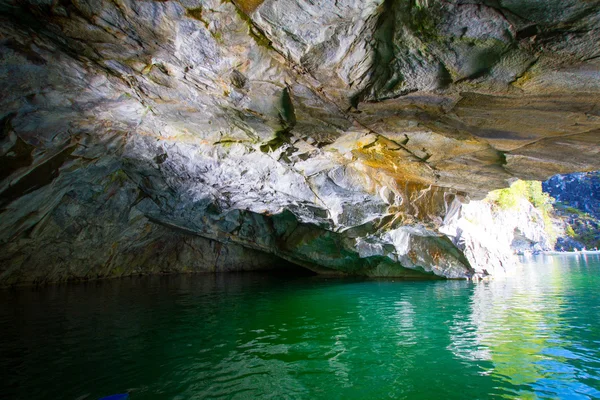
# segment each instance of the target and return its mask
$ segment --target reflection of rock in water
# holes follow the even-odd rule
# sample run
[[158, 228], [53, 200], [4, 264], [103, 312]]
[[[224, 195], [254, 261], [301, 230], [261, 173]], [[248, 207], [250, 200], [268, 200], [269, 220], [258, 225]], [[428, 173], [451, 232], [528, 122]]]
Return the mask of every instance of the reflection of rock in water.
[[[514, 385], [524, 385], [534, 387], [557, 371], [557, 364], [560, 364], [560, 357], [553, 357], [552, 362], [548, 361], [548, 355], [569, 354], [569, 350], [562, 348], [570, 344], [569, 337], [561, 337], [562, 313], [569, 307], [562, 298], [569, 293], [571, 275], [560, 272], [565, 268], [565, 260], [558, 257], [546, 257], [542, 258], [531, 258], [525, 261], [519, 270], [519, 276], [476, 283], [472, 294], [470, 314], [462, 319], [457, 316], [450, 328], [452, 343], [449, 349], [458, 357], [468, 360], [479, 360], [483, 369], [482, 373], [507, 381]], [[587, 261], [585, 256], [569, 259], [572, 266], [585, 265]], [[556, 384], [546, 382], [542, 388], [546, 390]], [[561, 386], [570, 381], [563, 375], [561, 379]], [[542, 259], [545, 266], [542, 270], [539, 265], [533, 266]]]
[[[597, 44], [600, 40], [597, 1], [357, 1], [245, 0], [165, 1], [111, 0], [79, 1], [1, 1], [0, 48], [0, 282], [40, 282], [180, 271], [211, 272], [224, 259], [206, 255], [221, 248], [239, 271], [242, 258], [262, 259], [248, 268], [271, 267], [277, 256], [323, 274], [464, 278], [508, 268], [501, 254], [495, 251], [484, 255], [476, 236], [466, 254], [438, 230], [468, 199], [479, 199], [517, 178], [542, 180], [553, 174], [600, 168], [599, 144]], [[400, 229], [409, 236], [397, 241], [388, 235]]]

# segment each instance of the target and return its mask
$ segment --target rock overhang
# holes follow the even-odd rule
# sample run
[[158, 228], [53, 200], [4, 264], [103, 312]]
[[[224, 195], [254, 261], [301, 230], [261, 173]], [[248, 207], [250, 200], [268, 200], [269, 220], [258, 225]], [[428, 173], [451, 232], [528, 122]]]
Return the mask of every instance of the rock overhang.
[[[101, 209], [98, 200], [110, 190], [121, 198], [105, 216], [107, 233], [97, 241], [140, 241], [122, 233], [138, 216], [150, 224], [172, 225], [218, 242], [239, 244], [325, 270], [377, 275], [401, 275], [417, 269], [447, 277], [469, 277], [482, 268], [472, 266], [438, 229], [456, 218], [461, 202], [484, 197], [488, 191], [505, 186], [516, 178], [543, 179], [556, 173], [599, 169], [600, 128], [598, 43], [600, 6], [598, 2], [550, 2], [551, 19], [532, 1], [407, 1], [339, 2], [319, 5], [290, 1], [96, 1], [86, 2], [2, 1], [3, 153], [2, 209], [4, 274], [16, 269], [10, 265], [27, 262], [30, 249], [63, 240], [66, 254], [77, 249], [73, 241], [94, 245], [85, 222], [76, 233], [59, 212], [64, 207], [81, 222], [89, 218], [80, 208]], [[280, 229], [262, 229], [289, 212], [295, 221]], [[298, 224], [309, 233], [296, 239]], [[116, 265], [106, 258], [108, 272]]]

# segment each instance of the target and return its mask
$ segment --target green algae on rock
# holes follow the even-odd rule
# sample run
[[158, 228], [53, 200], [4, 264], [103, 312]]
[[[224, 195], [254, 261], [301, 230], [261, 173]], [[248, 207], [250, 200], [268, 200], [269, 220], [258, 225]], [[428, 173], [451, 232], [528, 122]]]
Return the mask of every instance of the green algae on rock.
[[[467, 257], [454, 236], [443, 233], [460, 218], [462, 204], [483, 198], [490, 190], [506, 187], [516, 178], [545, 179], [553, 174], [600, 169], [600, 62], [600, 4], [596, 1], [394, 1], [380, 0], [313, 3], [285, 0], [223, 2], [219, 0], [58, 2], [0, 0], [1, 156], [0, 281], [12, 283], [171, 270], [214, 270], [214, 261], [204, 255], [212, 245], [233, 250], [232, 268], [244, 268], [240, 260], [259, 251], [266, 267], [278, 257], [321, 272], [395, 276], [420, 273], [456, 278], [503, 273], [504, 268], [490, 269], [486, 261]], [[117, 170], [121, 178], [111, 181]]]

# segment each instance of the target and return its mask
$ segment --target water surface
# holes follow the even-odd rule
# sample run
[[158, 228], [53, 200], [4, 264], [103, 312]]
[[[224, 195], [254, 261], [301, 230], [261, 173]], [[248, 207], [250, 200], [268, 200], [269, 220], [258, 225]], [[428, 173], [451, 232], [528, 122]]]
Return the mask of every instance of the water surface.
[[600, 256], [596, 255], [539, 256], [525, 260], [515, 277], [483, 283], [460, 281], [420, 281], [404, 282], [272, 277], [252, 274], [213, 276], [209, 275], [130, 278], [89, 283], [0, 291], [0, 399], [96, 399], [101, 396], [131, 390], [131, 399], [373, 399], [396, 398], [424, 399], [507, 398], [556, 398], [577, 399], [600, 398]]

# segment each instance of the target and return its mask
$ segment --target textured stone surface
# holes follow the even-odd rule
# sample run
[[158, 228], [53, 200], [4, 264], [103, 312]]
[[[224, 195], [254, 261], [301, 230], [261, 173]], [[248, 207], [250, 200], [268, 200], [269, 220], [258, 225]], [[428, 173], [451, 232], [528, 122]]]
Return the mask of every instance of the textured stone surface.
[[556, 250], [563, 251], [569, 251], [586, 249], [591, 250], [600, 248], [600, 171], [584, 173], [576, 173], [565, 175], [556, 175], [543, 183], [544, 191], [556, 199], [555, 212], [561, 235], [556, 244]]
[[555, 173], [600, 169], [600, 62], [600, 1], [468, 0], [422, 0], [307, 2], [294, 0], [180, 1], [136, 0], [0, 0], [0, 156], [1, 280], [59, 279], [70, 274], [91, 276], [178, 264], [176, 254], [144, 259], [149, 243], [165, 243], [165, 253], [189, 253], [191, 258], [203, 259], [207, 244], [183, 251], [176, 231], [275, 255], [324, 273], [404, 276], [423, 272], [446, 277], [471, 277], [480, 267], [439, 231], [469, 198], [483, 198], [489, 190], [506, 186], [516, 177], [542, 180]]
[[553, 242], [548, 233], [551, 229], [545, 226], [546, 222], [541, 212], [537, 209], [525, 198], [520, 198], [514, 208], [503, 210], [488, 199], [481, 201], [475, 201], [463, 206], [459, 215], [452, 221], [440, 228], [464, 254], [479, 276], [500, 276], [510, 274], [518, 262], [516, 255], [536, 253], [546, 251], [553, 250]]
[[573, 207], [596, 218], [600, 218], [600, 170], [586, 173], [575, 173], [567, 175], [556, 175], [543, 183], [543, 189], [559, 203]]

